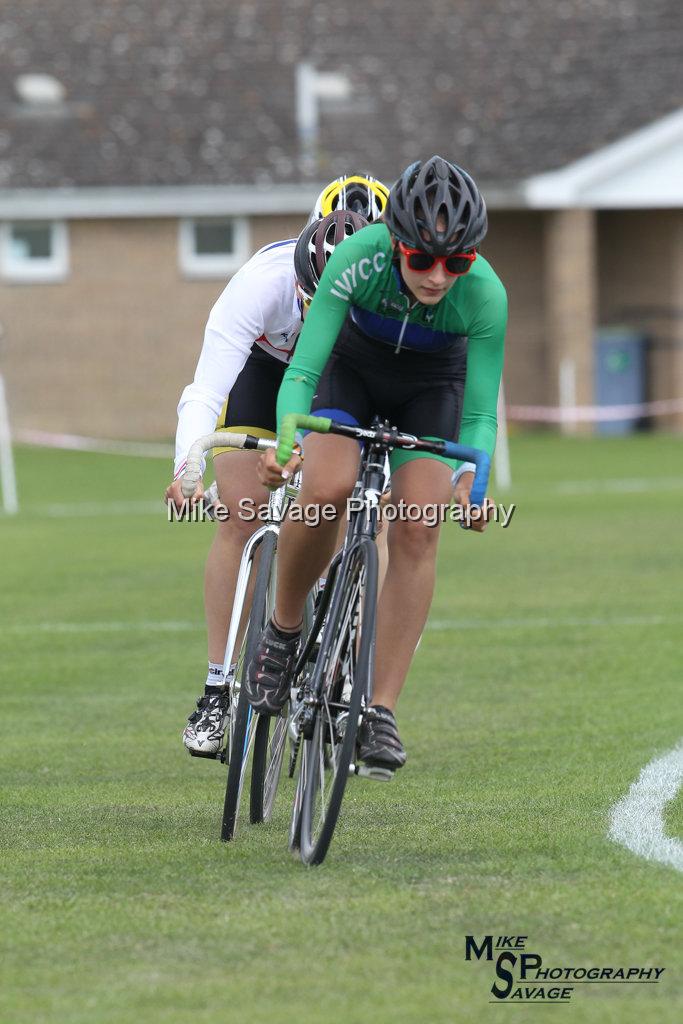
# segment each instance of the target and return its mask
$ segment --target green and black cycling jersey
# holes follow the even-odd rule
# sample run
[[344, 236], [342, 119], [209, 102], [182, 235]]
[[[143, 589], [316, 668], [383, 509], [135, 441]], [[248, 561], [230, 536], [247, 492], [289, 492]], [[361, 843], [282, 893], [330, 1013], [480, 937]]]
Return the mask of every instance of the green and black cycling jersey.
[[403, 283], [392, 248], [390, 232], [380, 223], [362, 229], [336, 247], [323, 273], [278, 396], [278, 425], [286, 413], [308, 413], [322, 372], [348, 314], [362, 334], [392, 346], [399, 358], [402, 350], [424, 353], [425, 361], [431, 354], [467, 340], [467, 368], [459, 442], [465, 445], [482, 448], [492, 455], [495, 446], [497, 401], [503, 364], [504, 339], [507, 317], [507, 299], [503, 285], [487, 261], [479, 254], [468, 273], [458, 278], [442, 300], [433, 306], [414, 301]]

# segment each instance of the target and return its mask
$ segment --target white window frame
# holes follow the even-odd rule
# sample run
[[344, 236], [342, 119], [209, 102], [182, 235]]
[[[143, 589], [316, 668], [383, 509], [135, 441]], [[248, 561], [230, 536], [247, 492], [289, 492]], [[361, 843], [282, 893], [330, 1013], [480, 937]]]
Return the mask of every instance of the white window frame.
[[[221, 278], [238, 270], [246, 261], [250, 254], [250, 232], [248, 219], [243, 217], [203, 217], [199, 218], [187, 218], [179, 220], [179, 260], [180, 268], [184, 276], [192, 278]], [[233, 226], [234, 236], [234, 253], [219, 255], [198, 254], [195, 249], [195, 240], [194, 227], [197, 222], [207, 222], [213, 220], [230, 220]]]
[[[0, 221], [0, 278], [6, 281], [21, 283], [47, 283], [64, 281], [69, 275], [69, 241], [67, 222], [36, 219], [29, 220]], [[12, 227], [35, 223], [51, 227], [52, 255], [46, 258], [28, 259], [17, 259], [12, 250]]]

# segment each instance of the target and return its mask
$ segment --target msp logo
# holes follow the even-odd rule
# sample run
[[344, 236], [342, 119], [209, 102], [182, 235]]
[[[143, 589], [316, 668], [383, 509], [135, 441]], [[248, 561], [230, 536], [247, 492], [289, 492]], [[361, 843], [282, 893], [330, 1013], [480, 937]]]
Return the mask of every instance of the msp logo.
[[485, 935], [478, 939], [468, 934], [465, 938], [465, 961], [482, 960], [493, 964], [495, 979], [490, 989], [494, 1002], [504, 1000], [518, 1002], [566, 1002], [572, 999], [576, 984], [627, 984], [656, 985], [665, 971], [665, 967], [607, 966], [546, 966], [541, 953], [527, 951], [527, 935]]

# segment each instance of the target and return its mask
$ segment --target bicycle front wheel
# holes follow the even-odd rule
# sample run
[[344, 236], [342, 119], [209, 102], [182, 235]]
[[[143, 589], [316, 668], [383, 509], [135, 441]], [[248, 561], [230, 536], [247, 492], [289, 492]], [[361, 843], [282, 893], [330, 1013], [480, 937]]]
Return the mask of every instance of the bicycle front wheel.
[[300, 771], [305, 777], [302, 781], [300, 830], [298, 837], [302, 860], [308, 865], [319, 864], [324, 860], [335, 830], [348, 777], [355, 759], [356, 737], [364, 700], [370, 696], [372, 682], [378, 577], [377, 549], [371, 538], [363, 537], [351, 551], [336, 581], [311, 688], [315, 701], [314, 716], [307, 729]]
[[[226, 842], [232, 839], [236, 830], [239, 810], [244, 783], [254, 747], [261, 717], [253, 712], [247, 700], [243, 683], [259, 639], [271, 611], [274, 592], [276, 537], [274, 532], [270, 531], [265, 534], [260, 546], [260, 557], [248, 623], [236, 673], [236, 680], [239, 685], [239, 696], [236, 708], [230, 710], [235, 716], [230, 753], [230, 758], [221, 832], [221, 839]], [[268, 722], [266, 721], [266, 743], [268, 732]]]

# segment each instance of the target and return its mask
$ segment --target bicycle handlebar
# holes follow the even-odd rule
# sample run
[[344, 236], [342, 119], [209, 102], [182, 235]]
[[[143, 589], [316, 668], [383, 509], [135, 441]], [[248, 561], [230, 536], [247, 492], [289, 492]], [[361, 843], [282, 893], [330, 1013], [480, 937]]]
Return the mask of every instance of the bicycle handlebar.
[[483, 450], [446, 441], [444, 453], [447, 457], [475, 464], [476, 468], [475, 475], [470, 494], [470, 505], [481, 506], [485, 500], [490, 472], [491, 459], [487, 452]]
[[339, 423], [328, 418], [293, 413], [286, 415], [282, 422], [276, 456], [278, 463], [283, 467], [291, 457], [297, 431], [306, 430], [321, 433], [332, 433], [357, 439], [386, 444], [391, 447], [424, 451], [475, 464], [476, 470], [470, 496], [470, 504], [481, 506], [485, 498], [490, 469], [490, 456], [483, 450], [457, 444], [451, 441], [441, 440], [432, 441], [401, 433], [393, 428], [389, 429], [382, 426], [370, 429]]
[[288, 414], [283, 418], [279, 435], [276, 459], [280, 466], [284, 466], [291, 458], [296, 440], [296, 433], [300, 430], [306, 430], [318, 433], [328, 433], [333, 422], [330, 418], [299, 414]]
[[263, 451], [276, 445], [274, 440], [256, 437], [248, 434], [218, 431], [197, 439], [191, 447], [187, 457], [186, 467], [181, 477], [181, 487], [184, 498], [190, 498], [194, 494], [198, 482], [204, 473], [202, 465], [204, 453], [213, 447], [225, 447]]

